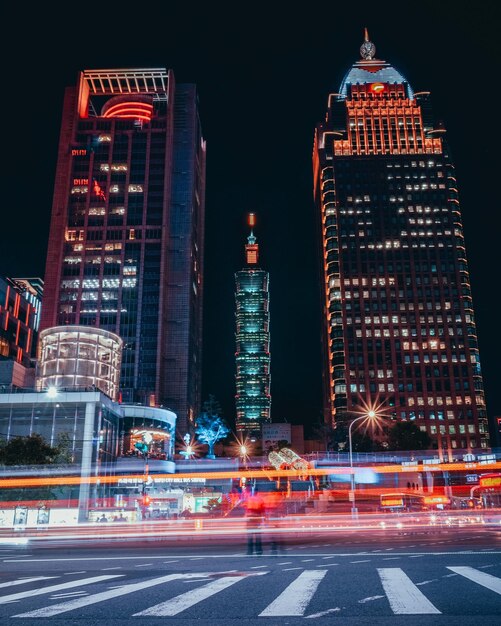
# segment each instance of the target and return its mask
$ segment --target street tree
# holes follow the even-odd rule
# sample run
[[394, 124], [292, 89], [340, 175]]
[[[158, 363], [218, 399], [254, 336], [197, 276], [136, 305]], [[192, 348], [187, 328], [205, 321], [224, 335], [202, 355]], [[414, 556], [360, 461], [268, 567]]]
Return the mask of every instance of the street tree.
[[50, 446], [40, 434], [34, 433], [28, 436], [18, 436], [13, 438], [0, 449], [0, 462], [6, 465], [44, 465], [53, 464], [60, 453], [58, 447]]
[[388, 431], [388, 450], [403, 450], [407, 451], [414, 450], [424, 450], [429, 448], [431, 444], [431, 439], [427, 433], [423, 431], [412, 422], [402, 421], [394, 424]]

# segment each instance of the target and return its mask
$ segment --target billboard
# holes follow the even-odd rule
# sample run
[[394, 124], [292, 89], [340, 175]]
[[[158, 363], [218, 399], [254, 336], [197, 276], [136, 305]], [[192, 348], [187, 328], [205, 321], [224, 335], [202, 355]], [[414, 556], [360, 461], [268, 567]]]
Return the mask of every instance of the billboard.
[[279, 442], [286, 442], [289, 446], [291, 443], [291, 424], [285, 423], [270, 423], [262, 425], [262, 440], [263, 452], [267, 453], [277, 449]]

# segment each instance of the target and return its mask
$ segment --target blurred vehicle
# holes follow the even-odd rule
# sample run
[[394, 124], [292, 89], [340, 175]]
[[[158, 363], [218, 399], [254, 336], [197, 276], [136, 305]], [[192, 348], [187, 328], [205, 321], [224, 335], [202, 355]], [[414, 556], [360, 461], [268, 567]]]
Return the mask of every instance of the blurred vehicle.
[[391, 493], [384, 493], [380, 495], [379, 511], [390, 513], [407, 512], [414, 512], [436, 510], [443, 510], [449, 507], [451, 502], [447, 496], [441, 495], [412, 493], [406, 492], [395, 492]]

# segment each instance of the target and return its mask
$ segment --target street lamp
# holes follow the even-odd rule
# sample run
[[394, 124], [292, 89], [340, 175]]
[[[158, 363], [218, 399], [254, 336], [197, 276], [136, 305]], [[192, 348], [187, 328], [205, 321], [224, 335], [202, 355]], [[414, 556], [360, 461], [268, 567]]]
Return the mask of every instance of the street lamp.
[[356, 518], [358, 513], [355, 502], [355, 478], [353, 468], [352, 441], [352, 428], [355, 423], [361, 420], [372, 420], [376, 418], [377, 414], [372, 408], [367, 413], [360, 416], [351, 421], [348, 431], [349, 445], [350, 478], [351, 484], [351, 500], [352, 504], [351, 513], [353, 518]]

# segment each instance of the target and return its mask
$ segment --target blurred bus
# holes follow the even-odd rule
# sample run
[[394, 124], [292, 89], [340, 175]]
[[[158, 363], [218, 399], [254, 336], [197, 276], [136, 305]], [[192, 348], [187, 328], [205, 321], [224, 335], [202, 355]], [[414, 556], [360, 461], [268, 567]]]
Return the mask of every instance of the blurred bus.
[[451, 502], [447, 496], [439, 494], [423, 494], [403, 492], [394, 492], [392, 493], [385, 493], [380, 495], [380, 503], [379, 507], [380, 511], [389, 513], [402, 512], [428, 511], [433, 510], [442, 510], [448, 508]]

